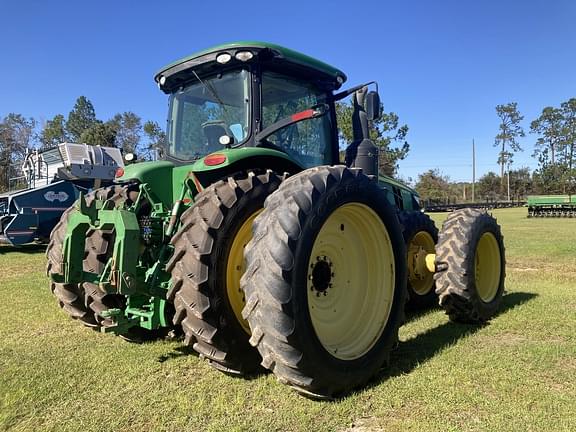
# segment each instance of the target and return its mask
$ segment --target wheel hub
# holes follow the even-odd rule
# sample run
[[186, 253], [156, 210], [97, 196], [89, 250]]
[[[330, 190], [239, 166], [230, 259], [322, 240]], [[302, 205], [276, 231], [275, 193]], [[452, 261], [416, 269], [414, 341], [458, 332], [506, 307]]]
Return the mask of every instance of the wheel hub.
[[434, 248], [435, 244], [431, 234], [426, 231], [419, 231], [414, 236], [408, 245], [407, 262], [409, 282], [414, 293], [418, 295], [427, 295], [434, 287], [433, 274], [435, 272], [434, 257]]
[[423, 247], [419, 246], [414, 246], [410, 251], [409, 268], [410, 278], [413, 279], [424, 280], [428, 276], [429, 272], [426, 263], [426, 257], [428, 253]]
[[327, 290], [332, 287], [332, 278], [334, 277], [333, 264], [327, 256], [316, 256], [316, 262], [310, 265], [311, 271], [308, 278], [312, 281], [311, 291], [316, 291], [316, 295], [320, 296], [322, 293], [325, 297], [327, 294]]

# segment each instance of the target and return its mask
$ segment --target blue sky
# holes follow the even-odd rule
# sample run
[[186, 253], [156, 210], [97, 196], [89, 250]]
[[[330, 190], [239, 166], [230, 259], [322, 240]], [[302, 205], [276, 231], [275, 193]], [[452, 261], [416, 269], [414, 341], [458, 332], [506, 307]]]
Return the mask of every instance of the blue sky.
[[[152, 79], [153, 73], [166, 64], [208, 46], [236, 40], [263, 40], [277, 43], [309, 54], [344, 70], [348, 75], [350, 85], [377, 79], [385, 109], [396, 112], [409, 127], [410, 156], [399, 165], [402, 177], [413, 177], [429, 168], [438, 168], [456, 181], [471, 180], [471, 140], [476, 140], [478, 176], [490, 170], [497, 171], [497, 150], [492, 147], [499, 123], [494, 110], [497, 104], [516, 101], [525, 119], [525, 129], [547, 104], [555, 106], [576, 95], [576, 2], [568, 0], [494, 1], [372, 1], [356, 2], [295, 0], [288, 2], [260, 1], [251, 2], [227, 1], [80, 1], [0, 0], [0, 117], [12, 112], [46, 120], [59, 113], [67, 115], [79, 95], [85, 95], [93, 102], [98, 117], [105, 120], [116, 113], [129, 110], [163, 125], [166, 117], [166, 96], [157, 89]], [[537, 165], [530, 157], [535, 137], [529, 134], [522, 142], [526, 152], [515, 156], [515, 167]]]

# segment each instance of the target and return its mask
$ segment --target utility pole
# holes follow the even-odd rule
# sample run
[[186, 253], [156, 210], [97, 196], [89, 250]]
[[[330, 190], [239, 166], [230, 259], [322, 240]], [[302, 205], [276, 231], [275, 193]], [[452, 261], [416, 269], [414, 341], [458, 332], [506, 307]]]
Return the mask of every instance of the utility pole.
[[507, 164], [507, 194], [508, 202], [510, 202], [510, 164]]
[[475, 200], [475, 143], [473, 138], [472, 143], [472, 192], [472, 201], [474, 204]]

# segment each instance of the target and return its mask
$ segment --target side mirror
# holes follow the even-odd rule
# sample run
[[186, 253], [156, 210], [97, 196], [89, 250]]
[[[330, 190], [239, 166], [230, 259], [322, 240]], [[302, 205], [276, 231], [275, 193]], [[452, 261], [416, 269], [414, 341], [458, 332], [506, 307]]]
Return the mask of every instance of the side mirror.
[[381, 116], [382, 112], [381, 109], [381, 105], [379, 95], [376, 91], [370, 91], [366, 96], [366, 113], [369, 121], [373, 121], [378, 120]]

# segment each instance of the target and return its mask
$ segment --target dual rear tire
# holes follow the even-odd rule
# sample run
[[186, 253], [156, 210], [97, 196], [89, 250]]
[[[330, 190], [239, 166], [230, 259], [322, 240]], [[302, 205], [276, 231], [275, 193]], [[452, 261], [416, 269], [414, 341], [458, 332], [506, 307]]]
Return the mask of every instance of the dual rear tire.
[[[365, 384], [386, 364], [397, 341], [407, 293], [423, 308], [439, 297], [452, 320], [481, 323], [494, 314], [503, 291], [503, 246], [499, 229], [494, 219], [485, 213], [467, 210], [455, 212], [449, 217], [436, 244], [437, 230], [428, 216], [418, 213], [402, 215], [403, 232], [395, 209], [375, 182], [356, 170], [337, 166], [311, 168], [284, 181], [271, 172], [236, 176], [216, 183], [198, 195], [195, 205], [182, 215], [182, 230], [173, 238], [174, 254], [168, 265], [173, 277], [169, 296], [176, 308], [174, 323], [182, 325], [187, 343], [216, 368], [231, 374], [249, 374], [258, 370], [260, 364], [274, 373], [280, 381], [313, 398], [333, 398]], [[432, 254], [436, 246], [438, 274], [423, 278], [420, 286], [407, 276], [407, 248], [412, 246]], [[483, 272], [475, 271], [473, 285], [465, 275], [467, 265], [492, 255], [498, 257], [498, 267], [493, 260]], [[462, 276], [460, 286], [452, 281], [458, 275]]]
[[426, 214], [419, 211], [400, 211], [399, 218], [402, 228], [406, 248], [408, 273], [407, 286], [408, 299], [406, 305], [408, 310], [422, 310], [427, 309], [436, 304], [438, 300], [435, 290], [434, 274], [422, 266], [423, 259], [422, 255], [431, 254], [435, 253], [435, 248], [438, 241], [438, 230], [430, 217]]
[[497, 223], [496, 219], [483, 210], [469, 208], [452, 212], [444, 222], [436, 249], [436, 272], [434, 276], [436, 283], [436, 291], [440, 303], [452, 321], [467, 323], [484, 323], [496, 314], [504, 292], [505, 274], [505, 250], [500, 227]]
[[242, 175], [215, 183], [197, 196], [195, 204], [181, 216], [182, 228], [173, 240], [174, 254], [167, 267], [172, 274], [172, 285], [168, 298], [173, 300], [176, 311], [174, 323], [182, 325], [186, 342], [218, 369], [231, 374], [248, 374], [259, 370], [261, 364], [275, 373], [279, 379], [307, 395], [320, 398], [332, 397], [364, 384], [387, 362], [391, 349], [397, 342], [398, 328], [402, 320], [405, 297], [405, 251], [396, 212], [378, 185], [359, 171], [338, 166], [312, 168], [285, 180], [271, 172]]

